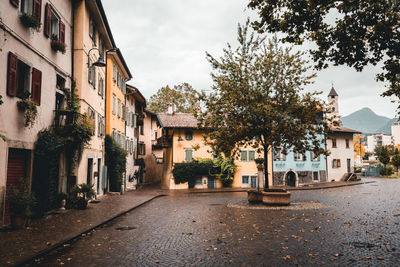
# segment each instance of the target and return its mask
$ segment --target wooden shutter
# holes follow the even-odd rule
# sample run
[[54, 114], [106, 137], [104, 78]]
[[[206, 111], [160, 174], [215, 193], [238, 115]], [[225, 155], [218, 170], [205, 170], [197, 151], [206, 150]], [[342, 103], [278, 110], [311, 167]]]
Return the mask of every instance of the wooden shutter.
[[40, 105], [41, 99], [41, 91], [42, 75], [41, 71], [38, 70], [34, 68], [32, 70], [32, 86], [31, 95], [32, 101], [33, 101], [38, 105]]
[[37, 20], [40, 24], [41, 18], [41, 8], [42, 0], [33, 0], [33, 15]]
[[59, 24], [59, 41], [63, 43], [65, 43], [65, 25], [60, 19]]
[[19, 0], [10, 0], [10, 2], [13, 6], [18, 7], [19, 5]]
[[51, 8], [49, 4], [47, 3], [46, 2], [45, 8], [45, 12], [44, 29], [44, 33], [46, 37], [50, 37], [51, 17]]
[[17, 76], [18, 64], [18, 60], [16, 56], [13, 53], [9, 52], [8, 56], [8, 60], [7, 79], [7, 95], [12, 96], [16, 96], [17, 90]]

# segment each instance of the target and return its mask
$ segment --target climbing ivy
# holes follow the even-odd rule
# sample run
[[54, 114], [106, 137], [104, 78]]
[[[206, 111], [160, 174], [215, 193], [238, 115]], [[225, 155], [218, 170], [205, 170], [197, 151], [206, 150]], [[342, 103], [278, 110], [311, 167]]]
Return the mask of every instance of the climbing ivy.
[[127, 153], [118, 143], [113, 140], [111, 136], [106, 135], [105, 140], [105, 147], [107, 158], [107, 162], [109, 178], [110, 191], [116, 192], [120, 192], [122, 187], [123, 180], [123, 176], [126, 171], [126, 157]]

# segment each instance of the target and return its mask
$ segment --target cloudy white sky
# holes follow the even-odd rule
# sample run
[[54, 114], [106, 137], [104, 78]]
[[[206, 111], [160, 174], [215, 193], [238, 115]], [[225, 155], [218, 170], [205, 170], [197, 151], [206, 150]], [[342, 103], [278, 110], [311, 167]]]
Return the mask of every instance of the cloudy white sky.
[[[148, 98], [163, 86], [187, 82], [198, 90], [209, 90], [212, 84], [210, 64], [206, 60], [205, 54], [206, 50], [215, 57], [219, 57], [228, 42], [235, 46], [236, 38], [237, 24], [245, 22], [247, 17], [256, 18], [256, 13], [246, 8], [248, 1], [243, 0], [102, 0], [117, 46], [121, 49], [134, 78], [129, 83], [137, 87]], [[396, 110], [396, 104], [391, 103], [390, 99], [378, 96], [384, 91], [384, 85], [375, 81], [375, 75], [380, 69], [370, 67], [359, 73], [347, 67], [340, 66], [327, 69], [319, 72], [314, 84], [310, 86], [307, 90], [323, 91], [324, 97], [328, 94], [333, 83], [340, 100], [339, 104], [340, 114], [344, 116], [364, 107], [369, 107], [378, 114], [394, 118]]]

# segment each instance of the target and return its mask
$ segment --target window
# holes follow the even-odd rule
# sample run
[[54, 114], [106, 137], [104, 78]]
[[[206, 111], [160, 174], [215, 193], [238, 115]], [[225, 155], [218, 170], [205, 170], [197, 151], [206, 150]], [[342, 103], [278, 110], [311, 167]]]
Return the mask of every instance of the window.
[[277, 161], [285, 161], [286, 159], [286, 154], [284, 154], [281, 148], [277, 148], [279, 149], [274, 150], [274, 160]]
[[192, 140], [193, 138], [193, 132], [191, 131], [185, 131], [185, 139], [188, 140]]
[[185, 153], [184, 156], [184, 160], [185, 162], [189, 162], [193, 161], [193, 149], [185, 149], [184, 152]]
[[119, 119], [121, 116], [121, 102], [119, 98], [118, 100], [118, 106], [117, 115]]
[[93, 129], [97, 128], [96, 127], [96, 116], [95, 111], [91, 108], [89, 106], [88, 111], [88, 118], [91, 120]]
[[116, 113], [116, 97], [114, 93], [113, 95], [112, 110], [112, 114], [115, 115]]
[[297, 161], [306, 161], [306, 158], [304, 154], [303, 156], [303, 154], [299, 152], [295, 152], [294, 155], [294, 160]]
[[104, 43], [102, 39], [101, 39], [99, 35], [99, 57], [104, 59]]
[[312, 150], [311, 152], [311, 158], [313, 162], [317, 162], [320, 161], [320, 155], [317, 156]]
[[139, 126], [140, 131], [140, 135], [144, 135], [144, 125], [140, 125], [142, 126]]
[[94, 85], [96, 84], [95, 80], [96, 74], [95, 66], [92, 63], [92, 61], [89, 57], [89, 64], [88, 75], [88, 79], [89, 85], [90, 83], [93, 87], [93, 88], [97, 87]]
[[42, 75], [41, 71], [37, 70], [36, 68], [32, 68], [17, 58], [18, 57], [9, 51], [8, 57], [7, 76], [7, 95], [14, 97], [27, 98], [30, 96], [32, 100], [38, 105], [40, 105], [41, 99], [41, 91]]
[[154, 140], [157, 140], [157, 130], [155, 130], [154, 133]]
[[20, 0], [20, 4], [18, 0], [11, 0], [11, 2], [14, 6], [18, 7], [18, 3], [20, 12], [24, 14], [31, 15], [40, 23], [41, 19], [41, 0]]
[[126, 111], [125, 106], [126, 105], [122, 104], [122, 114], [121, 119], [124, 120], [126, 119]]
[[332, 140], [332, 148], [336, 148], [337, 147], [336, 140], [334, 137]]
[[255, 151], [253, 150], [241, 150], [240, 153], [240, 161], [254, 161], [255, 157]]
[[249, 183], [249, 176], [242, 176], [242, 184], [248, 185]]
[[52, 40], [56, 40], [65, 43], [65, 25], [61, 20], [59, 16], [56, 13], [51, 7], [49, 3], [47, 3], [45, 7], [45, 13], [44, 30], [44, 35]]
[[117, 68], [115, 64], [113, 67], [113, 81], [116, 82], [117, 80]]
[[28, 14], [28, 15], [32, 15], [33, 11], [33, 0], [21, 0], [20, 5], [20, 9], [21, 13]]
[[145, 144], [142, 142], [140, 142], [138, 148], [138, 154], [141, 155], [145, 155]]
[[349, 139], [344, 140], [346, 141], [346, 148], [350, 148], [350, 143]]
[[340, 159], [333, 159], [332, 164], [332, 168], [340, 168], [341, 166]]
[[90, 18], [89, 23], [89, 36], [91, 39], [94, 45], [96, 45], [96, 29], [93, 21], [92, 18]]
[[319, 181], [319, 172], [317, 171], [313, 171], [313, 181]]
[[103, 78], [99, 75], [98, 89], [98, 93], [101, 97], [103, 100], [104, 96], [104, 82]]

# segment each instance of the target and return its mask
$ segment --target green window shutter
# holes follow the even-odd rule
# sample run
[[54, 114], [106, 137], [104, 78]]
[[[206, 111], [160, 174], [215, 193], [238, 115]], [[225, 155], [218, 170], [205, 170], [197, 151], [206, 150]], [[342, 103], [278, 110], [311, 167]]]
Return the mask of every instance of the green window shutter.
[[247, 161], [247, 151], [240, 151], [240, 160], [243, 161]]
[[191, 162], [193, 159], [193, 151], [190, 149], [186, 149], [185, 152], [185, 162]]
[[255, 151], [249, 151], [249, 159], [247, 160], [251, 161], [254, 161], [255, 157]]

